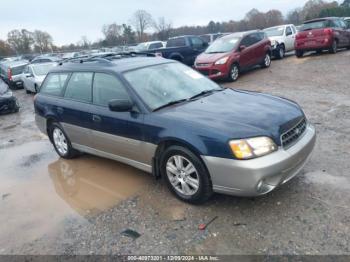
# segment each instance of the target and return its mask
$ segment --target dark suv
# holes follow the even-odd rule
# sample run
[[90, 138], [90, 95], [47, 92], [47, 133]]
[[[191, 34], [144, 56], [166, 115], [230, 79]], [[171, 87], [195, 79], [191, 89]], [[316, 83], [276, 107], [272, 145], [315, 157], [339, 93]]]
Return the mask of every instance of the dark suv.
[[124, 58], [113, 56], [106, 59], [99, 58], [83, 60], [77, 63], [64, 63], [54, 69], [48, 74], [35, 98], [35, 110], [37, 126], [48, 135], [58, 154], [64, 158], [72, 158], [80, 151], [120, 161], [165, 179], [171, 191], [182, 200], [197, 203], [207, 200], [213, 192], [245, 196], [255, 196], [265, 194], [288, 181], [297, 175], [306, 162], [314, 146], [315, 140], [315, 130], [307, 120], [301, 108], [294, 102], [281, 98], [253, 92], [225, 89], [188, 67], [178, 62], [159, 58], [142, 57]]

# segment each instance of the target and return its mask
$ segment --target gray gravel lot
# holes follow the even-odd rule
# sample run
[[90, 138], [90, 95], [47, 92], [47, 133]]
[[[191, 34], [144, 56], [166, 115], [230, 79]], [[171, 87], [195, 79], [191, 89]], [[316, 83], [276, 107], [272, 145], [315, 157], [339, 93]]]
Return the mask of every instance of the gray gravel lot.
[[[307, 56], [301, 59], [291, 56], [283, 60], [275, 60], [269, 69], [255, 69], [245, 73], [235, 84], [221, 83], [229, 87], [265, 92], [295, 100], [302, 106], [309, 119], [317, 128], [318, 139], [313, 156], [299, 176], [270, 194], [257, 198], [242, 198], [220, 195], [216, 195], [207, 203], [201, 206], [193, 206], [180, 202], [171, 195], [162, 181], [156, 181], [148, 174], [116, 162], [87, 155], [68, 161], [59, 159], [45, 136], [40, 134], [34, 123], [33, 106], [33, 97], [22, 90], [15, 92], [22, 106], [19, 114], [0, 116], [0, 254], [203, 254], [350, 254], [350, 57], [350, 51], [342, 51], [335, 55], [324, 54]], [[133, 239], [120, 233], [126, 229], [133, 229], [142, 235], [138, 239]], [[204, 231], [198, 231], [198, 225], [215, 217], [219, 217]]]

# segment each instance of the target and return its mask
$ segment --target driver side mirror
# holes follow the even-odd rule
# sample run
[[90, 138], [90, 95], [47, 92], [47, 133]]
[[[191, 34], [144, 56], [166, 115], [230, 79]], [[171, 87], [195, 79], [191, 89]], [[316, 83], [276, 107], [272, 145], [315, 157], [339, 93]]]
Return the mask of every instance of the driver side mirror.
[[245, 45], [240, 45], [239, 48], [240, 51], [242, 51], [247, 48], [246, 47]]
[[114, 112], [131, 112], [133, 108], [134, 104], [129, 100], [121, 99], [116, 99], [109, 101], [108, 105], [110, 110]]
[[28, 78], [34, 77], [33, 74], [29, 73], [25, 73], [25, 77]]

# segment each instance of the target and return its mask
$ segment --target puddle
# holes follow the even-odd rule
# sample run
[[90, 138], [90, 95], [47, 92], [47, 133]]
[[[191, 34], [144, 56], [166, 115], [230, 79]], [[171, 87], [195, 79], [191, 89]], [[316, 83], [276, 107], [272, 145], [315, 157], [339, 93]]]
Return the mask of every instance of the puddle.
[[48, 170], [56, 191], [59, 196], [75, 210], [80, 214], [84, 216], [93, 213], [100, 212], [112, 207], [138, 192], [154, 179], [148, 174], [128, 166], [121, 164], [117, 162], [91, 156], [85, 156], [69, 161], [61, 159], [49, 165]]
[[154, 180], [150, 175], [138, 170], [111, 160], [85, 155], [73, 160], [63, 160], [57, 156], [48, 140], [43, 141], [33, 142], [0, 150], [1, 167], [0, 172], [0, 247], [7, 249], [32, 242], [44, 236], [50, 239], [63, 232], [71, 222], [76, 225], [88, 223], [87, 216], [103, 211], [116, 205], [121, 201], [138, 193], [148, 193], [141, 189]]

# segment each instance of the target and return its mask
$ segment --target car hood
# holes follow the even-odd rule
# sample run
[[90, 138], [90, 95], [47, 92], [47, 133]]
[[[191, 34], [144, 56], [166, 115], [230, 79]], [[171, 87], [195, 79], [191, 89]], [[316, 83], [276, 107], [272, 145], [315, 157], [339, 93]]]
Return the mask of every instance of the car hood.
[[41, 84], [45, 78], [46, 76], [47, 75], [44, 75], [40, 76], [36, 76], [35, 78], [35, 82]]
[[181, 122], [186, 122], [188, 127], [201, 129], [205, 132], [211, 131], [215, 132], [219, 135], [227, 136], [227, 139], [243, 138], [259, 136], [268, 136], [272, 138], [276, 144], [280, 145], [280, 135], [298, 123], [304, 117], [304, 113], [296, 103], [289, 100], [261, 93], [227, 89], [197, 100], [164, 109], [157, 112], [162, 116], [173, 123]]
[[196, 63], [213, 63], [222, 58], [230, 54], [231, 53], [217, 53], [211, 54], [201, 53], [196, 59]]
[[0, 79], [0, 96], [4, 94], [8, 91], [8, 85]]

